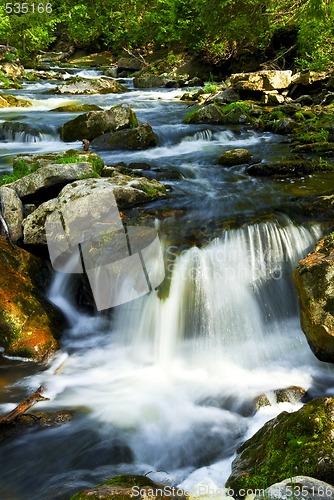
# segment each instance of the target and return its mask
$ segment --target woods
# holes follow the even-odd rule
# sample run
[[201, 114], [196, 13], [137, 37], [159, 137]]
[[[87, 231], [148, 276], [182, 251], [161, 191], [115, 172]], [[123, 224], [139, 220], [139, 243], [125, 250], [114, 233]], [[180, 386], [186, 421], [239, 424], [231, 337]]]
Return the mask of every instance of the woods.
[[22, 57], [32, 57], [40, 50], [71, 45], [91, 51], [96, 51], [108, 49], [116, 53], [124, 48], [128, 50], [139, 48], [155, 51], [162, 47], [167, 47], [173, 52], [185, 51], [207, 62], [225, 66], [235, 60], [248, 62], [253, 59], [260, 65], [280, 69], [310, 69], [319, 71], [333, 66], [334, 31], [334, 6], [330, 0], [268, 1], [252, 0], [245, 2], [238, 0], [194, 0], [190, 3], [183, 0], [126, 0], [120, 3], [115, 0], [101, 0], [94, 2], [87, 0], [54, 0], [50, 3], [28, 0], [23, 3], [4, 3], [0, 8], [0, 37], [19, 49]]

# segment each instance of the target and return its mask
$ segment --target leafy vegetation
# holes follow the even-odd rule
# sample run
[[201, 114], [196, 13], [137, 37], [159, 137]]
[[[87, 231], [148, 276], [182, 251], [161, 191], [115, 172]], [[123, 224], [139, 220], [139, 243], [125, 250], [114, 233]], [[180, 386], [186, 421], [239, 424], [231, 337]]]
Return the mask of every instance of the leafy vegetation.
[[84, 47], [92, 51], [108, 49], [115, 51], [143, 48], [148, 51], [166, 47], [177, 54], [177, 49], [184, 49], [214, 64], [226, 63], [235, 59], [247, 61], [252, 54], [260, 62], [264, 62], [270, 67], [322, 70], [333, 66], [334, 30], [334, 3], [328, 0], [270, 0], [265, 3], [259, 0], [194, 0], [190, 3], [183, 0], [125, 0], [121, 3], [115, 0], [99, 0], [95, 2], [88, 0], [54, 0], [41, 12], [33, 11], [34, 0], [27, 0], [28, 13], [6, 13], [5, 5], [0, 6], [0, 36], [19, 48], [21, 55], [36, 53], [40, 49], [45, 50], [56, 41], [69, 45]]

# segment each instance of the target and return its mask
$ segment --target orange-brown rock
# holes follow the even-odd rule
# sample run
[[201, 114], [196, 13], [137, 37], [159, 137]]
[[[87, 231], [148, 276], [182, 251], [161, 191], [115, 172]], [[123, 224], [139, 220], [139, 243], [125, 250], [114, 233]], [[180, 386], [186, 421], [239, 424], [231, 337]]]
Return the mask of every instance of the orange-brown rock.
[[63, 318], [59, 310], [49, 303], [44, 296], [44, 285], [47, 274], [47, 268], [40, 259], [18, 247], [14, 249], [10, 247], [4, 237], [0, 237], [0, 344], [8, 355], [20, 356], [40, 361], [47, 355], [57, 349], [58, 345], [57, 341], [64, 325]]
[[294, 272], [294, 280], [298, 292], [301, 311], [301, 325], [310, 346], [315, 355], [321, 360], [334, 363], [334, 232], [319, 241], [315, 250], [300, 261]]

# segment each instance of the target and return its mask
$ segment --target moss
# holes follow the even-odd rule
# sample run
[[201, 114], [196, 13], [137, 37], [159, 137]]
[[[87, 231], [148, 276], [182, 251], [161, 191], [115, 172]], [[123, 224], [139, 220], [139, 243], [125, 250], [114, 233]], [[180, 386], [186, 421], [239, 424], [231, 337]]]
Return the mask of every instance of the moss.
[[324, 161], [322, 158], [309, 160], [304, 158], [292, 158], [293, 159], [282, 160], [277, 162], [254, 164], [247, 168], [247, 173], [254, 176], [274, 177], [277, 176], [281, 177], [285, 176], [290, 177], [301, 177], [305, 175], [309, 175], [315, 172], [334, 172], [334, 164]]
[[305, 475], [328, 481], [333, 467], [333, 451], [331, 441], [331, 435], [334, 426], [331, 417], [334, 407], [334, 400], [330, 398], [322, 398], [310, 402], [298, 411], [293, 413], [282, 412], [276, 419], [269, 422], [256, 433], [250, 440], [246, 441], [238, 451], [241, 460], [245, 466], [245, 470], [239, 470], [235, 477], [232, 473], [227, 483], [231, 487], [236, 491], [242, 489], [266, 488], [274, 483], [296, 475]]
[[91, 104], [70, 104], [68, 105], [60, 106], [49, 111], [52, 112], [74, 112], [72, 113], [79, 112], [100, 111], [104, 110], [103, 109], [97, 105]]
[[130, 475], [124, 474], [122, 475], [118, 475], [110, 479], [106, 480], [103, 484], [113, 485], [117, 485], [130, 488], [134, 486], [142, 487], [147, 486], [157, 486], [151, 479], [146, 476], [136, 475]]

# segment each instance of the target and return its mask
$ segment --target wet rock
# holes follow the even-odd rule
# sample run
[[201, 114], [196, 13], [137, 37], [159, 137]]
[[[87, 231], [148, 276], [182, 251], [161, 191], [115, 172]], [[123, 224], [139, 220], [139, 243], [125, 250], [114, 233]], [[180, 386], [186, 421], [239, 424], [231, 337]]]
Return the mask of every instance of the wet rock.
[[36, 195], [50, 187], [61, 186], [72, 181], [84, 178], [91, 177], [95, 175], [91, 164], [87, 162], [80, 162], [82, 163], [56, 164], [52, 164], [42, 167], [10, 184], [7, 186], [15, 191], [20, 198], [24, 198], [30, 195]]
[[36, 141], [41, 139], [41, 132], [42, 132], [39, 128], [28, 123], [21, 122], [15, 121], [6, 121], [1, 124], [0, 131], [0, 140], [8, 140], [12, 141], [16, 139], [17, 133], [23, 140], [28, 137], [32, 138]]
[[248, 174], [253, 176], [276, 177], [300, 177], [311, 174], [315, 172], [330, 172], [334, 171], [334, 165], [328, 162], [321, 161], [317, 159], [307, 160], [309, 159], [299, 158], [300, 159], [283, 160], [271, 163], [263, 162], [265, 163], [260, 163], [249, 166], [246, 170]]
[[227, 485], [237, 491], [241, 489], [252, 489], [267, 488], [274, 483], [296, 475], [305, 475], [327, 482], [332, 482], [334, 475], [334, 452], [333, 445], [334, 423], [334, 398], [320, 398], [311, 401], [296, 412], [291, 413], [283, 412], [268, 422], [251, 438], [244, 443], [237, 451], [237, 455], [232, 464], [232, 472], [227, 481]]
[[311, 106], [315, 103], [310, 95], [303, 95], [295, 99], [295, 103], [298, 103], [304, 106]]
[[10, 247], [4, 238], [0, 236], [0, 342], [8, 355], [25, 357], [40, 362], [44, 357], [58, 349], [58, 339], [64, 326], [63, 318], [59, 311], [45, 299], [43, 292], [48, 271], [42, 261], [19, 247], [14, 250]]
[[65, 152], [55, 153], [33, 154], [21, 154], [16, 156], [13, 161], [13, 173], [21, 176], [33, 172], [38, 168], [47, 166], [51, 164], [63, 163], [64, 164], [87, 162], [91, 163], [95, 172], [99, 172], [103, 168], [104, 164], [103, 160], [95, 153], [91, 152], [87, 152], [71, 149]]
[[168, 79], [164, 76], [160, 76], [148, 73], [145, 73], [134, 77], [133, 83], [135, 88], [148, 88], [165, 87], [166, 84]]
[[[8, 226], [10, 234], [11, 240], [15, 243], [22, 238], [23, 234], [22, 222], [23, 220], [23, 207], [22, 202], [14, 190], [8, 187], [2, 186], [0, 189], [0, 201], [2, 210], [2, 214]], [[0, 229], [0, 234], [3, 234], [3, 228]]]
[[147, 122], [129, 130], [122, 130], [112, 133], [106, 133], [93, 140], [91, 144], [92, 148], [108, 150], [142, 150], [157, 146], [157, 139], [151, 127]]
[[239, 90], [266, 91], [284, 89], [290, 85], [292, 77], [292, 71], [288, 70], [284, 71], [268, 70], [261, 71], [250, 73], [242, 73], [232, 74], [229, 80], [229, 84], [233, 87]]
[[82, 491], [72, 496], [70, 500], [101, 499], [111, 500], [142, 499], [150, 498], [151, 500], [173, 498], [179, 500], [185, 500], [189, 497], [181, 490], [175, 487], [161, 485], [154, 482], [145, 476], [123, 474], [123, 475], [116, 476], [106, 481], [102, 484], [91, 489]]
[[272, 485], [263, 492], [255, 496], [254, 500], [294, 500], [297, 498], [301, 498], [304, 500], [329, 500], [334, 498], [334, 489], [332, 485], [307, 476], [296, 476]]
[[103, 72], [104, 75], [112, 78], [116, 78], [118, 77], [119, 69], [117, 66], [112, 66], [112, 67], [105, 69]]
[[141, 71], [145, 66], [145, 65], [144, 61], [142, 61], [137, 57], [121, 56], [117, 61], [117, 65], [119, 72], [122, 71], [126, 71], [130, 73], [136, 72], [137, 71]]
[[65, 95], [63, 94], [77, 95], [84, 94], [84, 95], [116, 93], [127, 92], [130, 90], [115, 80], [104, 78], [96, 78], [96, 79], [77, 77], [73, 77], [75, 78], [71, 78], [64, 83], [56, 87], [45, 92], [45, 93], [50, 94], [58, 94]]
[[295, 386], [291, 386], [283, 389], [276, 389], [260, 395], [257, 399], [256, 404], [256, 410], [264, 406], [271, 406], [274, 402], [274, 404], [286, 402], [294, 404], [302, 399], [306, 395], [306, 390], [301, 387]]
[[202, 124], [239, 124], [248, 123], [250, 120], [248, 112], [249, 110], [249, 106], [243, 103], [237, 103], [225, 106], [220, 106], [214, 103], [203, 106], [194, 111], [187, 114], [184, 120], [185, 123]]
[[301, 153], [317, 153], [322, 155], [323, 156], [333, 156], [334, 154], [334, 142], [313, 142], [315, 143], [307, 144], [298, 144], [293, 148], [292, 152]]
[[334, 233], [332, 233], [319, 241], [314, 252], [310, 253], [303, 259], [299, 263], [295, 270], [293, 275], [299, 298], [301, 314], [301, 325], [311, 349], [320, 360], [334, 363], [334, 259]]
[[327, 94], [326, 94], [321, 103], [322, 106], [326, 106], [332, 104], [334, 101], [334, 93], [332, 92]]
[[223, 165], [230, 166], [238, 165], [248, 163], [252, 156], [252, 155], [248, 150], [243, 148], [238, 148], [240, 149], [229, 150], [222, 153], [217, 160], [218, 163]]
[[29, 107], [33, 104], [29, 101], [17, 98], [11, 95], [7, 95], [3, 94], [0, 93], [0, 108], [13, 107]]
[[125, 105], [117, 105], [105, 111], [93, 111], [79, 116], [61, 126], [60, 132], [63, 140], [68, 142], [85, 139], [92, 140], [99, 136], [108, 132], [115, 132], [123, 129], [127, 129], [135, 127], [138, 125], [137, 119], [135, 114], [129, 106]]
[[68, 105], [60, 106], [49, 111], [52, 112], [70, 112], [77, 113], [93, 111], [102, 111], [104, 110], [100, 107], [94, 104], [70, 104]]
[[[106, 193], [106, 190], [114, 194], [119, 208], [123, 208], [150, 201], [166, 197], [167, 193], [166, 188], [156, 180], [150, 180], [143, 177], [132, 177], [120, 174], [116, 174], [110, 178], [94, 178], [77, 181], [67, 185], [63, 188], [58, 197], [43, 203], [23, 221], [24, 233], [24, 243], [32, 245], [46, 245], [45, 222], [47, 216], [56, 210], [60, 211], [65, 207], [69, 206], [71, 202], [76, 201], [76, 208], [75, 213], [71, 213], [71, 217], [82, 217], [81, 213], [86, 213], [87, 205], [86, 197], [92, 194]], [[99, 221], [98, 207], [94, 207], [94, 212], [92, 212], [92, 217]], [[75, 227], [73, 220], [69, 218], [68, 221]], [[76, 227], [82, 227], [80, 222]]]

